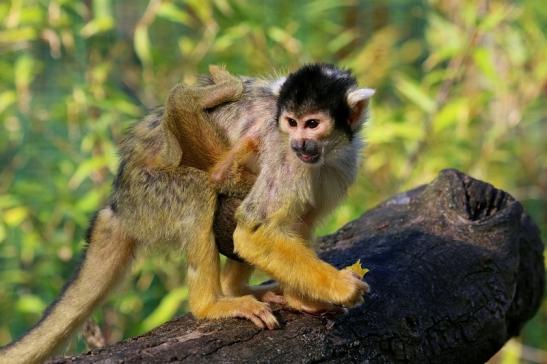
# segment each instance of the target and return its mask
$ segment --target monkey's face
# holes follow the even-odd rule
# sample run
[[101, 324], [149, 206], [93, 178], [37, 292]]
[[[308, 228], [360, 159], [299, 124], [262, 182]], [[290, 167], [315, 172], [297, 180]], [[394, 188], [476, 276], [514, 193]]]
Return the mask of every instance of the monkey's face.
[[317, 164], [321, 161], [325, 151], [325, 142], [329, 137], [334, 128], [334, 122], [330, 116], [324, 112], [317, 112], [300, 115], [284, 110], [280, 115], [279, 124], [280, 130], [288, 135], [289, 147], [302, 162], [309, 164]]
[[363, 122], [369, 98], [374, 94], [374, 90], [357, 88], [357, 82], [349, 71], [342, 70], [333, 65], [317, 64], [311, 64], [303, 67], [288, 76], [281, 86], [278, 92], [278, 127], [283, 134], [288, 135], [289, 147], [301, 161], [309, 165], [320, 165], [344, 154], [343, 148], [351, 147], [355, 139], [354, 135], [358, 132]]

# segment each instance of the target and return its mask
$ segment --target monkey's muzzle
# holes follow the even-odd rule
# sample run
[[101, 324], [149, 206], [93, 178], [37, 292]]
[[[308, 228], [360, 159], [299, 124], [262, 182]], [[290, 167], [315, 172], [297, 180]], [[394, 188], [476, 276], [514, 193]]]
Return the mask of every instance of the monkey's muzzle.
[[291, 148], [295, 153], [299, 159], [306, 163], [315, 163], [319, 161], [321, 155], [319, 146], [316, 140], [310, 139], [293, 139], [291, 142]]

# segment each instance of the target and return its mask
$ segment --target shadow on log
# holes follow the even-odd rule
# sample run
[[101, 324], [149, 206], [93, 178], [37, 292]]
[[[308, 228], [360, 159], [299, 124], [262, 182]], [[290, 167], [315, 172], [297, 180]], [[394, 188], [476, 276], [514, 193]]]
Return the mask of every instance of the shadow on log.
[[431, 184], [397, 195], [344, 227], [335, 234], [321, 239], [318, 244], [321, 257], [339, 267], [347, 266], [360, 259], [370, 271], [365, 278], [371, 287], [371, 293], [365, 297], [365, 304], [342, 316], [315, 316], [289, 312], [278, 307], [275, 312], [282, 323], [282, 329], [262, 332], [247, 321], [233, 319], [217, 322], [198, 323], [187, 315], [169, 322], [149, 333], [81, 356], [53, 360], [52, 363], [256, 363], [279, 362], [291, 363], [328, 362], [413, 363], [483, 363], [499, 350], [510, 337], [517, 335], [524, 323], [534, 315], [542, 299], [544, 280], [543, 244], [540, 239], [538, 229], [519, 203], [506, 193], [454, 170], [445, 170]]

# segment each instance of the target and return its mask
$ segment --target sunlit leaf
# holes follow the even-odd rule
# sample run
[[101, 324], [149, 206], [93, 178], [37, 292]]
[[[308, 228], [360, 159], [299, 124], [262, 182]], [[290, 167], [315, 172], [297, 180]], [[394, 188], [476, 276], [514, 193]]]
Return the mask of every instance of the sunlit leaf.
[[[19, 296], [31, 291], [47, 303], [57, 294], [73, 265], [74, 248], [81, 245], [93, 209], [106, 202], [119, 161], [118, 145], [128, 128], [150, 109], [163, 104], [172, 85], [180, 80], [191, 85], [210, 63], [222, 63], [235, 73], [257, 76], [288, 72], [307, 62], [333, 62], [352, 69], [360, 85], [377, 89], [363, 133], [368, 146], [362, 152], [362, 168], [344, 203], [330, 215], [317, 233], [329, 234], [394, 193], [431, 181], [442, 168], [455, 167], [506, 190], [519, 199], [538, 224], [544, 241], [547, 237], [544, 179], [547, 163], [545, 86], [547, 82], [546, 6], [539, 0], [392, 2], [341, 0], [316, 0], [308, 2], [252, 2], [241, 0], [149, 0], [138, 2], [127, 0], [6, 0], [0, 4], [0, 347], [27, 330], [40, 308], [25, 317], [16, 307]], [[161, 310], [157, 303], [169, 295], [169, 287], [184, 287], [183, 258], [176, 252], [177, 259], [143, 258], [132, 276], [99, 313], [99, 320], [106, 319], [112, 341], [144, 332], [142, 324], [148, 316], [147, 327], [152, 327], [184, 308], [181, 295]], [[522, 330], [521, 341], [547, 351], [547, 336], [544, 329], [545, 309]], [[60, 48], [59, 58], [51, 58], [50, 46]], [[258, 283], [270, 278], [257, 274], [250, 281]]]
[[114, 25], [114, 20], [111, 18], [99, 18], [91, 21], [84, 26], [81, 30], [81, 35], [85, 37], [91, 37], [97, 34], [102, 33], [108, 31], [112, 29]]
[[434, 99], [425, 92], [418, 84], [411, 80], [404, 77], [397, 77], [395, 85], [398, 91], [423, 110], [428, 113], [434, 112], [435, 107], [435, 103]]
[[0, 243], [1, 243], [5, 240], [6, 236], [6, 230], [5, 225], [0, 222]]
[[348, 45], [352, 42], [358, 37], [358, 33], [357, 33], [352, 29], [351, 29], [341, 33], [333, 39], [328, 43], [328, 48], [330, 52], [337, 52]]
[[15, 66], [15, 83], [18, 88], [26, 88], [30, 83], [36, 71], [36, 64], [33, 58], [28, 55], [23, 55], [17, 59]]
[[44, 311], [46, 307], [46, 303], [39, 297], [34, 295], [28, 294], [24, 294], [18, 298], [16, 304], [16, 308], [19, 313], [26, 314], [40, 314]]
[[139, 26], [135, 29], [134, 42], [135, 50], [140, 60], [145, 64], [149, 64], [151, 60], [150, 41], [148, 33], [148, 28], [143, 26]]
[[473, 53], [473, 58], [483, 74], [491, 81], [497, 81], [499, 76], [496, 72], [496, 68], [494, 63], [493, 56], [491, 52], [484, 48], [477, 48]]
[[461, 121], [467, 120], [469, 116], [469, 103], [467, 99], [462, 98], [460, 99], [455, 99], [443, 106], [435, 116], [433, 123], [434, 132], [436, 133], [440, 132], [444, 130], [450, 130], [452, 135], [454, 135], [454, 130], [457, 124]]
[[192, 9], [197, 15], [201, 22], [206, 23], [213, 19], [213, 14], [211, 2], [207, 1], [199, 0], [186, 0], [186, 2]]
[[183, 301], [187, 299], [188, 295], [188, 291], [187, 287], [178, 287], [180, 288], [173, 289], [165, 296], [163, 298], [157, 308], [143, 321], [139, 327], [139, 332], [146, 332], [158, 326], [172, 318]]
[[191, 20], [187, 13], [183, 11], [173, 3], [164, 2], [160, 6], [158, 10], [157, 15], [164, 18], [174, 22], [180, 23], [188, 26], [191, 24]]
[[213, 2], [218, 9], [226, 16], [233, 14], [233, 11], [231, 6], [228, 0], [213, 0]]
[[37, 36], [37, 33], [35, 29], [30, 27], [25, 27], [21, 28], [2, 30], [0, 32], [0, 45], [28, 41], [34, 40]]
[[17, 226], [28, 217], [28, 210], [24, 207], [13, 207], [15, 208], [8, 209], [3, 211], [2, 215], [3, 219], [7, 225], [13, 226]]
[[10, 91], [5, 91], [1, 93], [0, 94], [0, 114], [4, 112], [8, 107], [15, 103], [16, 99], [16, 94], [14, 91], [8, 90]]
[[291, 53], [295, 53], [299, 51], [301, 46], [299, 41], [286, 31], [284, 29], [277, 27], [273, 27], [269, 29], [268, 34], [270, 38], [279, 43], [284, 47]]
[[107, 166], [107, 162], [104, 157], [96, 157], [85, 161], [80, 164], [70, 179], [68, 183], [69, 188], [74, 189], [78, 187], [81, 183], [93, 173]]
[[359, 259], [353, 264], [344, 268], [345, 269], [349, 270], [356, 274], [361, 278], [365, 278], [364, 277], [369, 271], [369, 269], [365, 268], [361, 265], [361, 260]]

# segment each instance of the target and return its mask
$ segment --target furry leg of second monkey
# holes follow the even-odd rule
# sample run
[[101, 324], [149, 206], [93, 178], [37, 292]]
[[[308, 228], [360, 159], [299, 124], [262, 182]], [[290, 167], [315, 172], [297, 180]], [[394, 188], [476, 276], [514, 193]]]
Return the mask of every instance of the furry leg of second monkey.
[[201, 236], [194, 237], [194, 242], [187, 249], [191, 253], [187, 255], [188, 259], [188, 285], [190, 294], [189, 301], [190, 311], [199, 319], [217, 319], [233, 317], [247, 318], [260, 328], [274, 329], [279, 326], [278, 322], [267, 303], [261, 302], [251, 295], [236, 297], [224, 297], [221, 292], [220, 277], [220, 260], [214, 239], [214, 235], [211, 229], [212, 221], [208, 228], [199, 229]]
[[285, 305], [286, 302], [281, 292], [280, 286], [277, 282], [255, 286], [249, 286], [248, 281], [254, 269], [251, 265], [228, 258], [222, 271], [221, 280], [222, 290], [225, 295], [234, 297], [251, 294], [260, 301]]

